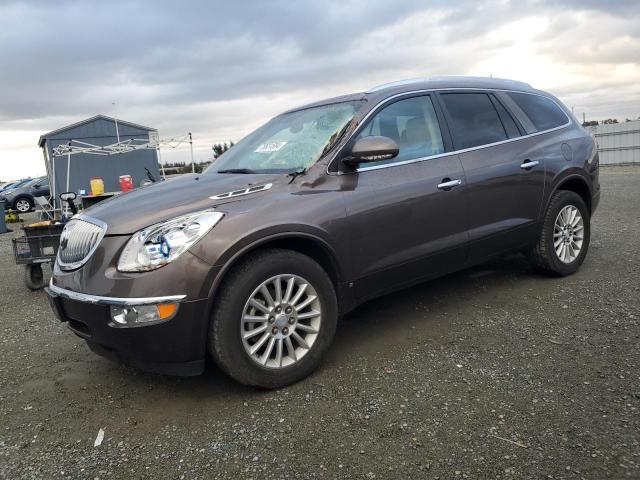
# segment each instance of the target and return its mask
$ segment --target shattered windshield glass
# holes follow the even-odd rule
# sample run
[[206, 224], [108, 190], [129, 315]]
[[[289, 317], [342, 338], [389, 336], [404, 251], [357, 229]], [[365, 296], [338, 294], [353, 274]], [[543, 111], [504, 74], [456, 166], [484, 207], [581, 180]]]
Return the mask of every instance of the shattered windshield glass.
[[346, 130], [361, 104], [359, 100], [318, 106], [286, 113], [276, 117], [250, 134], [223, 154], [207, 169], [205, 173], [286, 173], [304, 170], [316, 161], [333, 146]]

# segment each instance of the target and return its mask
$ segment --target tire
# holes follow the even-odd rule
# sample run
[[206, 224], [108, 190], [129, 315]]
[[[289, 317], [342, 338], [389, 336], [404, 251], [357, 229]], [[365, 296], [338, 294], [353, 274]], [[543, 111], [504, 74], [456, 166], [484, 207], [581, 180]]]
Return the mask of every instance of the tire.
[[20, 197], [14, 202], [13, 209], [21, 213], [27, 213], [33, 209], [34, 205], [33, 201], [27, 197]]
[[[215, 363], [230, 376], [242, 384], [269, 389], [282, 387], [297, 382], [310, 374], [317, 368], [333, 339], [337, 325], [338, 309], [334, 286], [324, 269], [310, 257], [294, 251], [281, 249], [268, 249], [251, 254], [232, 269], [223, 281], [213, 307], [208, 339], [208, 349]], [[260, 288], [265, 282], [273, 301], [270, 307]], [[265, 324], [267, 329], [252, 337], [243, 339], [250, 331]], [[297, 291], [305, 281], [308, 285], [299, 300], [295, 303]], [[269, 311], [257, 310], [249, 300], [253, 298]], [[280, 303], [274, 286], [278, 282], [281, 286]], [[250, 350], [256, 347], [261, 339], [263, 344], [252, 357]], [[242, 319], [264, 317], [257, 323], [251, 323]], [[303, 349], [298, 337], [309, 343], [307, 349]], [[309, 319], [301, 318], [315, 313], [321, 314]], [[287, 346], [287, 338], [283, 333], [287, 333], [291, 344]], [[313, 301], [307, 306], [302, 306], [309, 299]], [[293, 313], [285, 315], [285, 307]], [[266, 357], [264, 365], [258, 357]], [[289, 305], [301, 307], [300, 312]], [[287, 288], [289, 282], [293, 282], [293, 288]], [[265, 353], [270, 343], [271, 347], [270, 353]], [[276, 315], [277, 307], [284, 309]], [[290, 303], [286, 303], [288, 290]], [[250, 317], [246, 312], [254, 312]]]
[[29, 265], [25, 265], [24, 276], [24, 282], [27, 287], [31, 290], [38, 290], [42, 289], [45, 285], [43, 272], [41, 264], [31, 264]]
[[[552, 196], [544, 218], [542, 230], [536, 245], [530, 253], [530, 257], [535, 266], [544, 273], [553, 276], [566, 276], [576, 272], [583, 262], [588, 250], [590, 239], [590, 216], [589, 211], [583, 199], [576, 192], [559, 190], [555, 192]], [[563, 223], [559, 216], [560, 212], [571, 212], [571, 208], [577, 209], [580, 215], [583, 229], [575, 231], [575, 236], [570, 237], [569, 244], [573, 246], [575, 242], [571, 241], [578, 238], [582, 232], [581, 244], [578, 254], [573, 258], [569, 255], [563, 261], [556, 249], [555, 243], [564, 238], [556, 228], [556, 222]]]

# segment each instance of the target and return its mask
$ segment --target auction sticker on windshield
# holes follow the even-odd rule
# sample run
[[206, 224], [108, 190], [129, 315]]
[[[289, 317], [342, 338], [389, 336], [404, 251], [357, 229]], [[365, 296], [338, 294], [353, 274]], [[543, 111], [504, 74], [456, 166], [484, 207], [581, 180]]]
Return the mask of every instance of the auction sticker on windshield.
[[265, 143], [261, 145], [253, 152], [257, 153], [268, 153], [277, 151], [281, 149], [288, 142], [284, 141], [283, 142], [279, 142]]

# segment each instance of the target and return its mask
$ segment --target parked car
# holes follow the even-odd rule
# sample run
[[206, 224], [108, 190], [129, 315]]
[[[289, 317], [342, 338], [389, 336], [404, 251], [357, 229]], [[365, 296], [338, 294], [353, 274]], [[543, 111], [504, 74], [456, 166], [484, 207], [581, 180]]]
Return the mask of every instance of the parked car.
[[23, 179], [17, 181], [9, 182], [5, 183], [1, 188], [0, 186], [0, 193], [3, 192], [16, 188], [23, 185], [32, 180], [33, 179]]
[[48, 292], [56, 315], [99, 354], [154, 372], [187, 375], [202, 373], [207, 353], [227, 373], [241, 383], [268, 388], [283, 386], [302, 379], [315, 369], [332, 342], [338, 318], [366, 300], [515, 251], [525, 251], [537, 267], [552, 275], [565, 276], [578, 270], [589, 247], [591, 217], [599, 202], [598, 157], [595, 141], [556, 97], [522, 83], [507, 80], [451, 77], [391, 84], [360, 93], [322, 101], [288, 111], [270, 120], [225, 153], [205, 172], [149, 186], [96, 205], [70, 221], [64, 229]]
[[0, 200], [4, 200], [12, 208], [20, 213], [26, 213], [34, 209], [35, 203], [34, 197], [46, 196], [50, 196], [50, 191], [47, 176], [34, 179], [25, 182], [16, 187], [12, 188], [0, 193]]

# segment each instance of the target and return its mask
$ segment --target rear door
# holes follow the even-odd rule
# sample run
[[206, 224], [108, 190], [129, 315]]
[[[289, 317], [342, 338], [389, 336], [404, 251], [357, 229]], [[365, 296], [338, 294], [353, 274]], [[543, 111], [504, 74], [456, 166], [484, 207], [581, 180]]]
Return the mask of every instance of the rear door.
[[394, 139], [399, 147], [399, 155], [391, 160], [361, 164], [356, 173], [342, 175], [343, 182], [352, 184], [349, 188], [343, 188], [350, 230], [356, 294], [360, 299], [371, 297], [431, 277], [460, 268], [466, 260], [467, 246], [467, 208], [464, 192], [464, 176], [460, 160], [456, 154], [451, 154], [431, 96], [422, 94], [391, 101], [377, 110], [363, 125], [350, 144], [368, 135], [382, 135]]
[[492, 92], [472, 91], [440, 92], [439, 98], [444, 110], [455, 148], [459, 153], [467, 183], [467, 193], [469, 205], [469, 257], [472, 262], [528, 243], [535, 234], [537, 221], [544, 190], [544, 157], [536, 150], [534, 138], [522, 139], [523, 130]]

